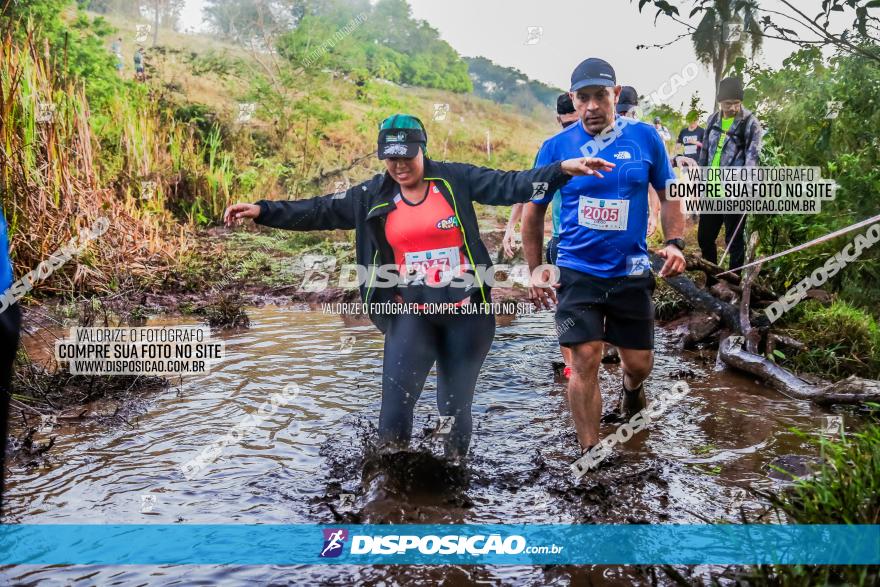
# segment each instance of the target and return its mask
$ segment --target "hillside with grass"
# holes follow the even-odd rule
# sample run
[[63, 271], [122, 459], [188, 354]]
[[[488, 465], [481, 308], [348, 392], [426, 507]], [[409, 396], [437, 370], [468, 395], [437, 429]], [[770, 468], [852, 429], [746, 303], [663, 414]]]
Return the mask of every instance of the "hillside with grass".
[[[157, 46], [144, 47], [145, 82], [134, 81], [133, 56], [138, 46], [138, 20], [79, 11], [68, 5], [42, 30], [15, 29], [3, 47], [3, 97], [12, 114], [1, 126], [14, 164], [3, 172], [9, 189], [4, 195], [17, 274], [25, 274], [83, 230], [97, 215], [108, 214], [115, 235], [92, 242], [87, 253], [66, 263], [40, 285], [35, 294], [117, 294], [124, 291], [156, 291], [176, 287], [196, 289], [221, 272], [217, 266], [240, 266], [234, 244], [207, 237], [204, 231], [218, 224], [223, 210], [230, 202], [264, 199], [297, 199], [331, 192], [366, 179], [384, 168], [375, 156], [376, 129], [382, 119], [396, 112], [410, 112], [423, 120], [429, 133], [429, 157], [508, 169], [530, 167], [541, 140], [556, 130], [553, 110], [542, 119], [522, 115], [515, 109], [463, 92], [411, 86], [320, 66], [307, 67], [283, 50], [250, 49], [213, 35], [159, 30]], [[62, 40], [78, 51], [82, 74], [70, 76], [71, 64], [54, 45]], [[117, 76], [111, 46], [119, 38], [123, 69]], [[488, 211], [493, 227], [506, 210]], [[52, 120], [42, 115], [52, 103]], [[17, 131], [23, 127], [31, 130], [24, 137]]]
[[[472, 95], [416, 86], [403, 86], [384, 79], [367, 79], [327, 69], [315, 74], [304, 73], [286, 88], [273, 79], [280, 58], [275, 54], [253, 52], [203, 36], [167, 32], [163, 46], [151, 51], [148, 67], [152, 85], [179, 106], [178, 116], [186, 116], [186, 112], [198, 112], [190, 121], [216, 123], [230, 138], [230, 150], [241, 150], [240, 168], [245, 175], [262, 153], [260, 141], [275, 141], [275, 147], [301, 159], [293, 177], [288, 177], [296, 196], [309, 193], [308, 186], [325, 191], [333, 188], [334, 180], [350, 175], [355, 182], [385, 168], [375, 156], [376, 130], [380, 121], [394, 112], [409, 112], [424, 121], [429, 135], [428, 155], [435, 159], [460, 161], [508, 169], [530, 167], [537, 149], [546, 137], [556, 131], [555, 112], [549, 107], [543, 119], [525, 116], [514, 108]], [[246, 123], [239, 120], [240, 105], [253, 103], [254, 113]], [[240, 185], [236, 195], [249, 195], [249, 185]], [[268, 195], [284, 195], [280, 182]], [[132, 23], [110, 20], [122, 31]]]

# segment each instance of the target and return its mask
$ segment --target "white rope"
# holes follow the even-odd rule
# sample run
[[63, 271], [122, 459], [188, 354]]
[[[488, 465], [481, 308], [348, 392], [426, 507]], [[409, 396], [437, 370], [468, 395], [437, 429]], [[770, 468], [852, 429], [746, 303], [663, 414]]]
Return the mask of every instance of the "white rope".
[[797, 251], [803, 250], [812, 246], [832, 239], [836, 237], [880, 221], [880, 215], [878, 215], [849, 226], [787, 250], [752, 262], [737, 268], [730, 269], [721, 273], [717, 274], [717, 276], [723, 275], [772, 260]]
[[730, 249], [734, 242], [734, 239], [736, 235], [742, 227], [744, 223], [746, 216], [747, 215], [743, 214], [737, 226], [732, 235], [726, 235], [729, 240], [721, 259], [718, 263], [719, 266], [722, 265], [728, 254]]

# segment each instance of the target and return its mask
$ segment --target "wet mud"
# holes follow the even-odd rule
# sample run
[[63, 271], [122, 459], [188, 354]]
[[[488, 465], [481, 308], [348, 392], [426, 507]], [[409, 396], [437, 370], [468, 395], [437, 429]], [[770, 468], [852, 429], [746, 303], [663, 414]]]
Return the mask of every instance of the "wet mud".
[[[646, 385], [648, 400], [684, 379], [691, 390], [650, 427], [619, 446], [597, 469], [576, 480], [568, 467], [580, 456], [561, 383], [554, 378], [553, 362], [559, 360], [558, 347], [546, 342], [554, 324], [550, 312], [521, 316], [498, 327], [496, 339], [480, 375], [473, 407], [475, 428], [469, 457], [461, 464], [445, 461], [437, 434], [436, 390], [432, 371], [416, 409], [414, 440], [406, 451], [381, 452], [374, 444], [381, 389], [382, 337], [374, 327], [348, 318], [290, 307], [249, 308], [250, 329], [216, 333], [226, 342], [227, 358], [210, 374], [188, 377], [149, 398], [142, 414], [123, 426], [69, 425], [53, 431], [54, 445], [37, 466], [12, 465], [9, 477], [7, 523], [414, 523], [597, 524], [740, 522], [743, 515], [759, 520], [769, 505], [753, 490], [775, 490], [790, 482], [772, 473], [782, 457], [793, 455], [805, 462], [817, 456], [815, 447], [791, 428], [818, 436], [829, 411], [806, 402], [791, 400], [736, 373], [715, 371], [713, 352], [677, 350], [673, 335], [658, 327], [656, 366]], [[195, 581], [273, 584], [337, 584], [343, 580], [368, 585], [413, 583], [534, 585], [553, 584], [663, 585], [676, 583], [660, 569], [612, 567], [341, 566], [325, 567], [141, 567], [5, 568], [0, 576], [12, 585], [50, 578], [66, 585], [108, 584], [111, 580], [156, 585]], [[179, 466], [262, 406], [269, 397], [294, 381], [302, 392], [221, 451], [197, 479], [187, 480]], [[621, 376], [619, 363], [605, 363], [599, 372], [606, 410], [616, 403]], [[602, 423], [602, 436], [613, 433], [620, 423]], [[858, 414], [845, 414], [845, 428], [855, 425]], [[708, 569], [681, 570], [705, 578]]]

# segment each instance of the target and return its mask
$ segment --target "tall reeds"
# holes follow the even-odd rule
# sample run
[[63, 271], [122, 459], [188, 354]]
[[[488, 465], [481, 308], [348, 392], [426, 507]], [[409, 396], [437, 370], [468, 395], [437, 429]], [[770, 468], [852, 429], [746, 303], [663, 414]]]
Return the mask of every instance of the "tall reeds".
[[91, 125], [88, 101], [80, 80], [64, 80], [53, 71], [46, 41], [38, 41], [31, 34], [23, 42], [15, 42], [8, 32], [0, 43], [0, 196], [10, 229], [11, 249], [18, 276], [35, 267], [72, 239], [90, 228], [100, 216], [110, 220], [110, 230], [90, 243], [87, 252], [71, 260], [40, 287], [48, 291], [69, 292], [82, 289], [101, 293], [135, 285], [137, 276], [163, 271], [172, 266], [188, 235], [164, 208], [162, 170], [172, 168], [168, 138], [174, 129], [163, 128], [154, 108], [139, 109], [136, 103], [119, 96], [108, 113], [120, 144], [105, 148], [115, 152], [119, 165], [106, 164], [114, 159], [113, 153], [103, 151]]

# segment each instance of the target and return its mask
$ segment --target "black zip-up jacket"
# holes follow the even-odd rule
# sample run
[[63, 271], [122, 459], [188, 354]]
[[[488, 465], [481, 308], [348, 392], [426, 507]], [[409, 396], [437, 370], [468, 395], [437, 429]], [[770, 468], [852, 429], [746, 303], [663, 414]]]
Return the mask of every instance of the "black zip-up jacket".
[[[260, 214], [256, 222], [266, 226], [291, 230], [355, 229], [356, 233], [356, 256], [358, 264], [367, 268], [368, 280], [360, 285], [361, 299], [368, 304], [392, 302], [394, 293], [407, 288], [376, 287], [376, 274], [378, 266], [395, 263], [393, 252], [385, 236], [384, 224], [387, 214], [396, 208], [394, 198], [401, 188], [387, 172], [352, 187], [345, 192], [294, 201], [259, 201]], [[491, 205], [510, 205], [528, 201], [539, 188], [553, 194], [571, 178], [561, 170], [561, 162], [525, 171], [501, 171], [460, 163], [439, 162], [424, 158], [424, 179], [434, 183], [453, 210], [463, 237], [463, 252], [472, 267], [491, 267], [491, 258], [480, 236], [473, 202]], [[471, 289], [459, 290], [458, 299], [474, 294], [479, 302], [491, 302], [490, 288], [477, 277]], [[383, 334], [387, 329], [389, 316], [370, 311], [370, 318]], [[419, 301], [450, 301], [449, 288], [436, 288], [438, 292], [433, 300], [422, 299]]]

